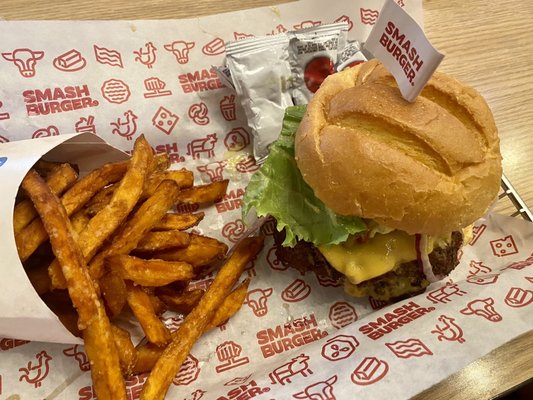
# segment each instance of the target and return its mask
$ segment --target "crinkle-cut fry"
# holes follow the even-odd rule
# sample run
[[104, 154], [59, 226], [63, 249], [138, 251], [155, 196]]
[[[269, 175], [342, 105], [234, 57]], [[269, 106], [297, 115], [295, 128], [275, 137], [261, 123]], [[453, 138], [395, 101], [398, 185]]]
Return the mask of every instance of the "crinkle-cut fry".
[[109, 271], [100, 278], [99, 282], [99, 286], [110, 318], [114, 318], [119, 315], [126, 303], [127, 292], [126, 285], [122, 277], [116, 271]]
[[127, 302], [133, 313], [139, 322], [145, 334], [147, 340], [155, 345], [162, 346], [166, 344], [171, 340], [170, 331], [158, 317], [154, 309], [149, 295], [145, 292], [143, 288], [127, 281]]
[[180, 248], [187, 247], [190, 243], [191, 239], [189, 233], [177, 230], [172, 231], [165, 231], [147, 232], [139, 242], [135, 250], [139, 252], [152, 252], [160, 250], [164, 250], [174, 248]]
[[155, 190], [163, 180], [172, 180], [176, 182], [181, 188], [189, 188], [193, 186], [194, 181], [194, 177], [192, 171], [185, 169], [178, 170], [171, 170], [155, 172], [149, 177], [145, 186], [143, 194], [143, 198], [149, 197], [153, 194]]
[[[86, 261], [90, 260], [99, 249], [107, 238], [112, 234], [127, 217], [138, 201], [142, 192], [142, 188], [145, 180], [148, 166], [152, 157], [152, 149], [142, 134], [136, 141], [134, 147], [133, 154], [129, 164], [128, 169], [114, 192], [110, 202], [93, 217], [88, 222], [86, 226], [79, 233], [77, 240]], [[52, 265], [58, 261], [54, 260], [49, 268], [53, 270], [55, 267]]]
[[35, 170], [30, 170], [23, 180], [21, 186], [29, 196], [41, 218], [45, 229], [48, 234], [54, 254], [58, 260], [67, 283], [70, 297], [80, 317], [79, 322], [80, 329], [84, 328], [95, 319], [100, 302], [96, 294], [96, 290], [92, 280], [89, 275], [82, 253], [74, 237], [75, 234], [64, 208], [60, 203], [58, 198], [51, 192], [48, 186]]
[[225, 298], [221, 306], [216, 310], [215, 314], [212, 319], [207, 326], [205, 330], [206, 331], [221, 325], [228, 321], [241, 307], [245, 300], [250, 282], [249, 278], [244, 281]]
[[141, 394], [141, 400], [163, 400], [170, 384], [197, 340], [205, 330], [217, 310], [221, 305], [235, 283], [244, 270], [246, 266], [259, 252], [263, 246], [263, 237], [250, 237], [242, 240], [237, 246], [234, 251], [221, 268], [214, 280], [196, 307], [187, 315], [177, 331], [171, 342], [165, 349], [157, 361], [146, 381]]
[[27, 275], [37, 294], [41, 295], [48, 292], [52, 287], [51, 279], [48, 273], [47, 265], [43, 264], [43, 265], [26, 270]]
[[190, 234], [190, 242], [188, 246], [184, 248], [173, 249], [168, 250], [153, 252], [151, 257], [169, 261], [182, 261], [190, 264], [197, 269], [222, 259], [227, 252], [228, 248], [226, 244], [213, 238], [195, 234]]
[[205, 292], [201, 289], [196, 289], [181, 291], [177, 291], [168, 287], [160, 287], [155, 292], [157, 297], [167, 306], [169, 310], [180, 313], [185, 314], [189, 313], [198, 303]]
[[137, 356], [137, 352], [132, 342], [130, 334], [127, 330], [121, 328], [114, 324], [111, 324], [111, 328], [113, 335], [114, 340], [119, 356], [121, 369], [124, 376], [128, 376], [131, 375], [134, 366], [136, 362]]
[[185, 230], [195, 226], [204, 218], [205, 214], [204, 212], [199, 212], [195, 213], [180, 214], [176, 213], [168, 213], [153, 227], [152, 231], [182, 230]]
[[85, 351], [91, 363], [91, 374], [96, 396], [99, 400], [126, 400], [127, 398], [125, 387], [120, 364], [120, 358], [115, 341], [111, 326], [104, 309], [103, 305], [99, 302], [97, 318], [83, 332]]
[[[61, 201], [68, 216], [70, 216], [81, 209], [97, 191], [109, 184], [117, 181], [121, 179], [125, 173], [130, 161], [122, 161], [124, 162], [110, 163], [106, 164], [90, 173], [76, 182], [62, 197]], [[47, 240], [48, 236], [40, 219], [35, 219], [15, 236], [18, 253], [21, 261], [25, 261], [39, 246]]]
[[[63, 163], [56, 166], [45, 179], [52, 192], [56, 195], [60, 195], [77, 181], [78, 175], [76, 171], [67, 163]], [[13, 218], [13, 228], [15, 234], [19, 232], [33, 220], [38, 215], [32, 203], [29, 199], [24, 199], [14, 207]]]
[[210, 204], [222, 199], [226, 193], [229, 180], [225, 179], [226, 180], [217, 181], [204, 185], [194, 186], [190, 188], [182, 190], [178, 198], [178, 203], [195, 204]]
[[117, 184], [113, 184], [107, 186], [103, 188], [97, 193], [95, 195], [87, 204], [85, 208], [86, 211], [89, 216], [93, 216], [95, 215], [109, 204], [113, 195], [113, 194], [117, 187]]
[[123, 227], [115, 234], [112, 243], [106, 246], [94, 257], [89, 266], [91, 276], [96, 279], [100, 278], [104, 271], [104, 259], [108, 256], [120, 254], [129, 254], [138, 244], [140, 240], [163, 216], [175, 202], [179, 191], [179, 187], [174, 181], [162, 181], [154, 195], [147, 199], [135, 212], [131, 218], [127, 220]]
[[194, 275], [193, 267], [189, 264], [182, 262], [175, 262], [153, 259], [147, 260], [127, 255], [113, 255], [115, 256], [106, 257], [105, 261], [107, 269], [118, 273], [124, 279], [130, 280], [137, 284], [142, 286], [155, 287], [164, 286], [176, 281], [184, 281], [192, 279]]

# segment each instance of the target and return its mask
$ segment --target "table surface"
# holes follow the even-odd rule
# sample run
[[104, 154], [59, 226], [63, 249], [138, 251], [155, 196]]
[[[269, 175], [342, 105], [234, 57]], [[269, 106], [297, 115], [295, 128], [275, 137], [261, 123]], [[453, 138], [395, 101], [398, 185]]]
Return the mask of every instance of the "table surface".
[[[488, 1], [484, 0], [424, 0], [424, 28], [434, 46], [446, 55], [440, 69], [453, 74], [460, 79], [475, 87], [485, 97], [493, 112], [500, 133], [504, 172], [527, 205], [533, 209], [533, 187], [530, 183], [533, 170], [533, 70], [531, 64], [533, 45], [530, 35], [530, 25], [533, 18], [533, 2], [513, 0]], [[79, 0], [57, 0], [50, 2], [39, 0], [2, 0], [0, 16], [7, 20], [42, 19], [159, 19], [192, 17], [286, 2], [278, 0], [204, 0], [200, 2], [193, 0], [104, 0], [83, 1]], [[493, 351], [415, 398], [420, 399], [480, 399], [494, 397], [533, 377], [533, 330]], [[510, 213], [511, 204], [500, 207], [499, 211]]]

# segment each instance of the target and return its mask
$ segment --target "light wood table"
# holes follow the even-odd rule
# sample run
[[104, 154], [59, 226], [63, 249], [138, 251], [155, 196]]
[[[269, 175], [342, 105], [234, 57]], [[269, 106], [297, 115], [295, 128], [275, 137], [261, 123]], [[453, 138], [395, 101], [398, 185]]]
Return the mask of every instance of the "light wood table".
[[[424, 5], [425, 30], [435, 47], [446, 54], [441, 69], [454, 75], [477, 88], [484, 96], [492, 109], [500, 132], [504, 171], [527, 205], [533, 207], [533, 74], [533, 46], [531, 22], [533, 18], [533, 2], [513, 0], [488, 1], [484, 0], [425, 0]], [[279, 4], [286, 1], [246, 0], [173, 0], [95, 0], [91, 1], [71, 0], [57, 0], [49, 2], [41, 0], [1, 0], [0, 17], [9, 20], [32, 19], [159, 19], [192, 17], [261, 6]], [[459, 372], [420, 395], [416, 399], [481, 399], [494, 397], [533, 377], [533, 330], [471, 364]], [[512, 208], [504, 208], [499, 211], [509, 212]]]

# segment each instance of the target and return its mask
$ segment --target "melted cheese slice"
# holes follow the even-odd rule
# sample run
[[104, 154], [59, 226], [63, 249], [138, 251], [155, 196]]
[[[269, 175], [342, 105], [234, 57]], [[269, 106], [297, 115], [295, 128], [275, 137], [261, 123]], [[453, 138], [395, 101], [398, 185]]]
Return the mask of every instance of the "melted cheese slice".
[[[334, 245], [327, 245], [317, 246], [320, 251], [331, 265], [340, 272], [345, 275], [350, 283], [355, 284], [365, 281], [384, 274], [394, 269], [399, 264], [417, 259], [415, 236], [406, 233], [402, 231], [395, 230], [385, 234], [377, 233], [365, 243], [359, 243], [354, 239], [350, 239], [342, 244]], [[428, 240], [428, 249], [425, 250], [429, 252], [433, 249], [433, 240]]]

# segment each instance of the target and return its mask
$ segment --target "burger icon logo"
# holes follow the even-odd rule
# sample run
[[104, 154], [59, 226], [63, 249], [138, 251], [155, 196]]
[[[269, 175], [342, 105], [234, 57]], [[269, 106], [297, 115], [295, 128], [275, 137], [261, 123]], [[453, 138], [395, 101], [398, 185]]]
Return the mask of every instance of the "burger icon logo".
[[339, 329], [348, 325], [356, 321], [358, 317], [356, 311], [353, 306], [346, 302], [337, 302], [331, 306], [329, 314], [329, 318], [331, 322], [334, 327]]

